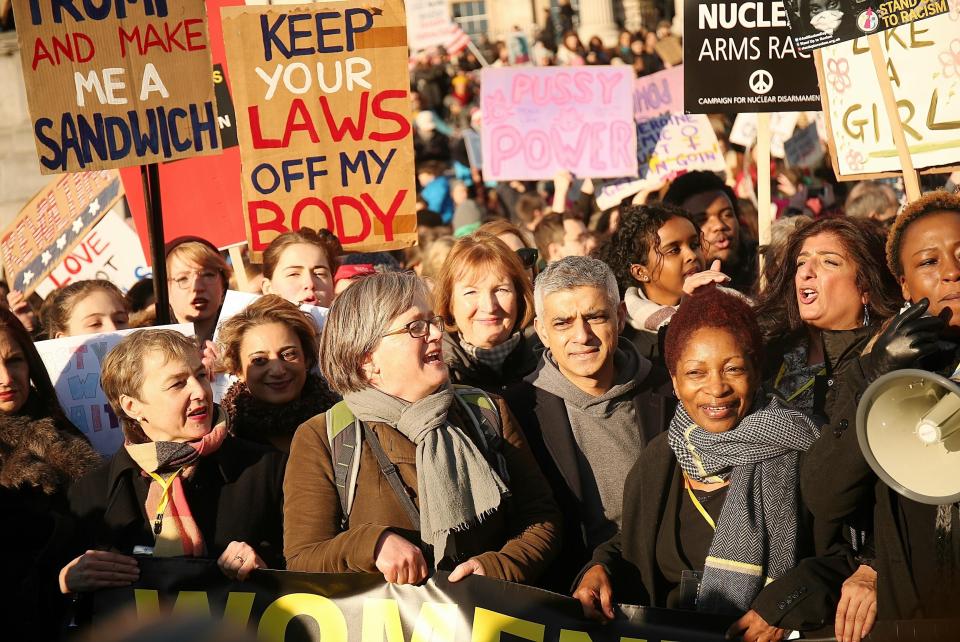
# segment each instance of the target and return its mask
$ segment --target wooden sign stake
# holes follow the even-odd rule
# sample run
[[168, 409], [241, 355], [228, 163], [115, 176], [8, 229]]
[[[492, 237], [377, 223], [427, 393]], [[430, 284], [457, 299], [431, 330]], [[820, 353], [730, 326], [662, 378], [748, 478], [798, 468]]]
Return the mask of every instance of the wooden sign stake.
[[[756, 190], [758, 214], [758, 240], [761, 247], [769, 245], [771, 237], [772, 214], [771, 209], [770, 141], [771, 137], [769, 113], [758, 113], [757, 125], [756, 160], [758, 173]], [[760, 253], [759, 258], [760, 290], [762, 291], [766, 285], [764, 278], [764, 257]]]
[[884, 101], [884, 105], [901, 166], [907, 198], [911, 202], [919, 198], [921, 194], [918, 175], [914, 167], [899, 115], [898, 109], [891, 82], [886, 70], [886, 61], [883, 53], [879, 33], [868, 36], [870, 51], [879, 85]]
[[233, 245], [228, 248], [228, 251], [236, 278], [238, 287], [242, 291], [246, 292], [248, 287], [248, 279], [240, 245]]
[[162, 214], [162, 204], [158, 164], [154, 163], [140, 166], [147, 220], [148, 233], [150, 245], [157, 324], [162, 325], [170, 324], [170, 312], [168, 290], [168, 284]]

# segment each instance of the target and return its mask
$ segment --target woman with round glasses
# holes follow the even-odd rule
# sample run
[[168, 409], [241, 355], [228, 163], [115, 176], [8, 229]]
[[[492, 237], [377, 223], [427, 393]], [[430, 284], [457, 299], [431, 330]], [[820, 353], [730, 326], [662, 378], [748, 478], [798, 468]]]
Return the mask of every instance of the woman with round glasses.
[[444, 358], [450, 369], [450, 377], [455, 382], [499, 393], [531, 373], [539, 361], [542, 345], [530, 328], [534, 315], [532, 288], [520, 259], [502, 240], [489, 234], [478, 232], [458, 240], [451, 251], [439, 275], [435, 292], [437, 313], [443, 316], [447, 329], [443, 342]]
[[[294, 437], [284, 483], [285, 556], [290, 570], [318, 572], [377, 572], [395, 584], [418, 584], [435, 569], [450, 570], [453, 582], [473, 573], [523, 583], [534, 582], [558, 551], [558, 510], [521, 431], [501, 398], [467, 394], [451, 384], [441, 353], [442, 319], [431, 310], [427, 286], [412, 273], [383, 273], [361, 279], [334, 301], [321, 338], [321, 370], [333, 389], [344, 397], [342, 403], [303, 424]], [[344, 462], [341, 454], [349, 443], [350, 457]]]
[[193, 323], [197, 338], [203, 341], [211, 341], [226, 292], [231, 270], [214, 245], [202, 238], [186, 236], [171, 240], [165, 247], [169, 301], [173, 319], [176, 323]]

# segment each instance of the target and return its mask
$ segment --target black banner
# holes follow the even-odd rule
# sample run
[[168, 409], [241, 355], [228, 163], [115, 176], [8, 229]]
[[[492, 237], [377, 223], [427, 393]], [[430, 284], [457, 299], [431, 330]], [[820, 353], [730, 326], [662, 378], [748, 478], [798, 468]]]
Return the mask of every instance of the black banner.
[[792, 38], [786, 8], [782, 0], [685, 0], [684, 29], [684, 105], [686, 113], [728, 113], [820, 110], [821, 106], [815, 66], [810, 54], [797, 51]]
[[129, 588], [97, 592], [94, 601], [94, 623], [101, 623], [124, 608], [135, 606], [139, 618], [150, 619], [171, 614], [212, 616], [255, 632], [262, 642], [579, 642], [721, 642], [732, 619], [688, 612], [627, 606], [618, 607], [619, 618], [606, 625], [584, 619], [579, 602], [571, 598], [517, 584], [471, 576], [458, 583], [447, 582], [447, 573], [440, 573], [420, 587], [386, 584], [381, 576], [368, 574], [316, 574], [281, 571], [257, 571], [245, 582], [233, 582], [225, 578], [213, 562], [205, 560], [138, 558], [141, 579]]

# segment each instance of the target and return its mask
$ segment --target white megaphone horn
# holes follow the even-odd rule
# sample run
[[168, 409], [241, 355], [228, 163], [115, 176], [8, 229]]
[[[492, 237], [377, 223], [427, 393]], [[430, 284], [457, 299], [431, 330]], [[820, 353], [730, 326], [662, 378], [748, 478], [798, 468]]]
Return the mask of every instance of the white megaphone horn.
[[860, 401], [857, 413], [857, 434], [864, 457], [873, 470], [886, 484], [905, 497], [926, 504], [942, 505], [960, 501], [960, 387], [956, 382], [929, 371], [906, 369], [891, 372], [879, 378], [867, 388]]

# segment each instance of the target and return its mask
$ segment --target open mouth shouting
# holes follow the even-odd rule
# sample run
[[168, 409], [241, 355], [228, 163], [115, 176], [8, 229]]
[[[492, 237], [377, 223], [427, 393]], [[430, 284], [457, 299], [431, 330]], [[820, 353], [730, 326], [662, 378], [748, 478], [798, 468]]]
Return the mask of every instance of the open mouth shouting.
[[445, 366], [442, 356], [442, 349], [438, 344], [428, 349], [424, 357], [424, 364], [432, 366]]
[[817, 290], [809, 287], [803, 287], [798, 290], [798, 299], [801, 304], [806, 305], [811, 304], [817, 300], [819, 294]]
[[202, 424], [207, 422], [211, 414], [209, 405], [206, 404], [196, 407], [188, 411], [187, 416], [189, 421], [196, 423]]

